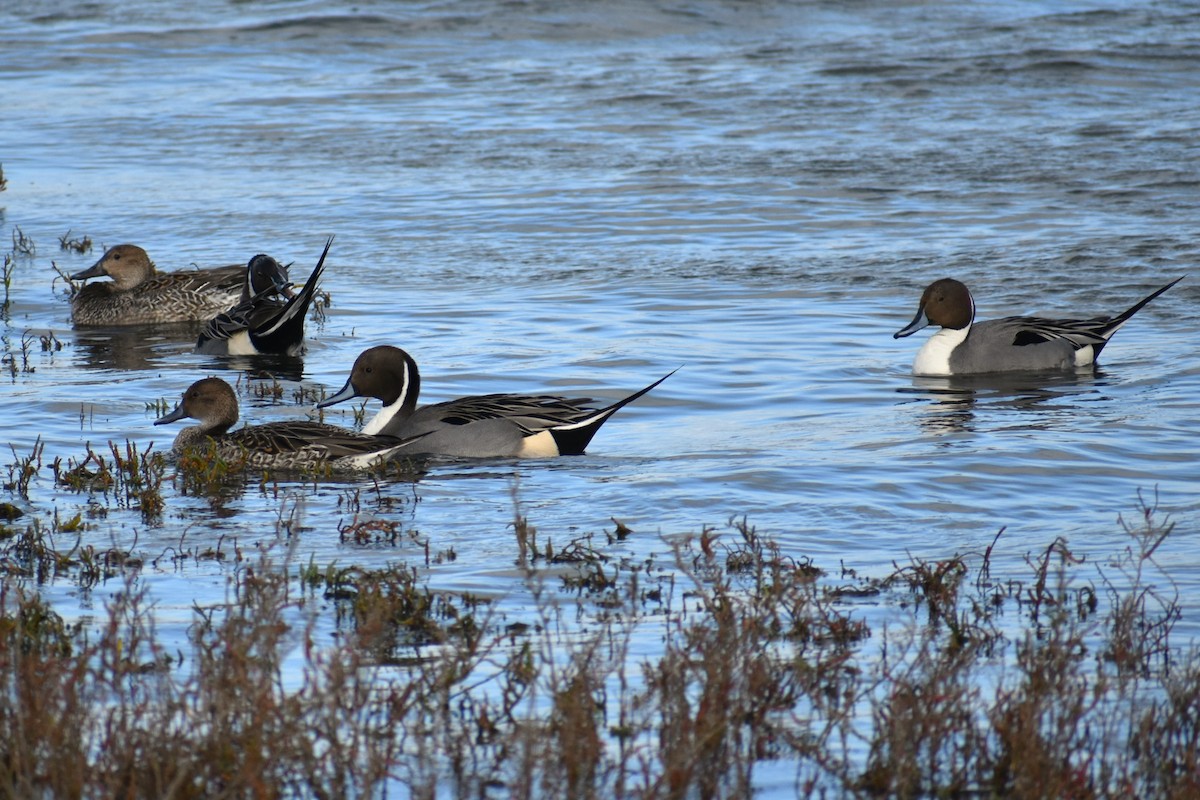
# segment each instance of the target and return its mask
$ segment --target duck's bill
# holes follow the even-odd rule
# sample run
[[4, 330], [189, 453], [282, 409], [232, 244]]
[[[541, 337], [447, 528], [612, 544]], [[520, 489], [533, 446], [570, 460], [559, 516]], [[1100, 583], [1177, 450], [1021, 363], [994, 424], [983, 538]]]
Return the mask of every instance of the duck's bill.
[[157, 425], [165, 424], [177, 421], [185, 417], [184, 416], [182, 404], [178, 404], [174, 410], [166, 415], [155, 420], [154, 424]]
[[278, 275], [274, 279], [273, 283], [275, 290], [286, 298], [290, 299], [296, 296], [296, 292], [293, 284], [288, 277], [286, 273], [287, 267], [284, 267], [284, 274]]
[[317, 403], [315, 408], [324, 408], [359, 396], [349, 379], [340, 391], [335, 394]]
[[921, 330], [930, 324], [923, 308], [918, 310], [917, 314], [910, 324], [894, 334], [893, 338], [896, 339], [911, 335]]
[[90, 278], [101, 277], [106, 274], [102, 269], [99, 261], [87, 269], [69, 276], [71, 280], [75, 281], [80, 280], [84, 280]]

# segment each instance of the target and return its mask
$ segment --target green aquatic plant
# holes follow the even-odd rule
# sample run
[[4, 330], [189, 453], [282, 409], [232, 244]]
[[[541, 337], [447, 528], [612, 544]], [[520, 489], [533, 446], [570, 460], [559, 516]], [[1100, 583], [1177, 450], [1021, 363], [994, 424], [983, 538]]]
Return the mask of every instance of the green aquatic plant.
[[[19, 587], [5, 586], [5, 590], [0, 592], [0, 642], [4, 643], [3, 652], [36, 662], [43, 659], [70, 659], [78, 652], [77, 643], [82, 632], [82, 624], [68, 625], [49, 603], [35, 592], [30, 592]], [[5, 661], [11, 666], [16, 666], [10, 661]]]
[[[464, 627], [475, 631], [477, 623], [467, 621], [471, 613], [448, 596], [433, 592], [421, 582], [415, 569], [405, 565], [396, 565], [386, 569], [356, 572], [352, 582], [343, 583], [344, 598], [349, 604], [347, 610], [353, 621], [353, 629], [359, 640], [379, 663], [389, 663], [400, 657], [407, 657], [406, 651], [414, 647], [445, 642], [460, 634]], [[460, 595], [459, 600], [475, 604], [474, 600]]]
[[176, 482], [182, 492], [207, 496], [217, 496], [224, 489], [232, 485], [244, 485], [249, 456], [246, 452], [229, 456], [209, 437], [202, 442], [189, 447], [177, 457]]
[[150, 522], [161, 518], [165, 505], [162, 489], [166, 468], [166, 460], [162, 453], [153, 452], [153, 442], [140, 451], [134, 442], [126, 440], [123, 446], [111, 441], [107, 443], [110, 457], [86, 444], [86, 454], [81, 458], [55, 459], [52, 466], [57, 484], [75, 491], [112, 495], [120, 508], [137, 508], [141, 513], [144, 521]]
[[55, 271], [56, 276], [52, 282], [52, 287], [57, 285], [61, 281], [65, 285], [64, 296], [68, 300], [74, 297], [80, 290], [84, 284], [84, 281], [73, 281], [70, 276], [70, 271], [65, 271], [52, 261], [51, 268]]
[[143, 560], [130, 551], [114, 547], [106, 549], [98, 549], [89, 544], [79, 547], [75, 555], [77, 564], [73, 572], [77, 584], [83, 589], [90, 589], [99, 584], [139, 570], [143, 564]]
[[[31, 579], [42, 585], [62, 575], [73, 576], [77, 571], [79, 564], [77, 553], [80, 536], [85, 527], [79, 514], [63, 522], [56, 511], [49, 521], [41, 517], [33, 517], [22, 530], [5, 529], [0, 554], [0, 564], [4, 566], [3, 574], [9, 578]], [[65, 538], [73, 543], [70, 550], [64, 552], [55, 542], [67, 533]]]
[[119, 478], [118, 485], [124, 493], [126, 501], [131, 502], [137, 507], [145, 521], [155, 520], [161, 517], [166, 503], [161, 492], [166, 469], [166, 459], [161, 452], [153, 452], [153, 443], [148, 444], [144, 450], [139, 452], [137, 445], [127, 439], [123, 449], [111, 441], [109, 445]]
[[320, 568], [316, 565], [315, 555], [311, 555], [308, 563], [299, 567], [297, 574], [298, 581], [302, 590], [316, 591], [323, 584], [323, 579]]
[[367, 407], [366, 401], [361, 402], [363, 403], [351, 406], [353, 424], [357, 427], [362, 427], [366, 421]]
[[69, 458], [64, 462], [61, 457], [56, 457], [52, 465], [56, 484], [81, 492], [95, 492], [106, 493], [115, 485], [116, 480], [103, 455], [96, 453], [91, 447], [90, 442], [85, 444], [87, 452], [82, 459]]

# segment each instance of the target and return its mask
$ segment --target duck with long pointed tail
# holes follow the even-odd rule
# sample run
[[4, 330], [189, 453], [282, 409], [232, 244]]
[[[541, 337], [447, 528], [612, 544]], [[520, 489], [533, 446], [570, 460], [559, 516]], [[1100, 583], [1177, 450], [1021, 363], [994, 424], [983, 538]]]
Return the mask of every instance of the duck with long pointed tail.
[[[211, 355], [242, 355], [275, 354], [298, 356], [304, 352], [304, 323], [308, 310], [315, 298], [318, 282], [325, 267], [325, 261], [334, 237], [330, 236], [316, 266], [299, 293], [291, 292], [287, 269], [269, 256], [261, 254], [251, 259], [246, 268], [246, 288], [239, 303], [209, 321], [200, 334], [195, 349], [199, 353]], [[279, 301], [281, 295], [287, 298], [286, 302]]]
[[210, 377], [194, 382], [184, 393], [180, 402], [173, 411], [156, 420], [156, 426], [188, 418], [198, 420], [200, 424], [183, 428], [173, 442], [173, 452], [180, 454], [193, 447], [206, 447], [211, 440], [218, 457], [232, 462], [244, 457], [249, 467], [283, 469], [308, 469], [327, 466], [336, 469], [364, 469], [377, 466], [405, 453], [405, 449], [422, 437], [415, 436], [403, 438], [365, 434], [323, 423], [306, 420], [278, 421], [229, 431], [238, 420], [238, 403], [232, 387], [220, 378]]
[[320, 409], [356, 397], [370, 397], [382, 400], [384, 407], [362, 432], [403, 437], [425, 435], [411, 446], [408, 452], [460, 457], [547, 457], [582, 454], [602, 425], [624, 406], [649, 392], [669, 377], [672, 372], [631, 395], [603, 408], [592, 407], [590, 399], [539, 395], [493, 394], [468, 397], [417, 407], [421, 381], [416, 362], [405, 350], [390, 346], [377, 346], [364, 351], [357, 359], [344, 388], [316, 405]]
[[1180, 281], [1180, 277], [1153, 292], [1125, 311], [1112, 317], [1102, 316], [1086, 319], [1057, 319], [1015, 316], [975, 323], [975, 303], [968, 288], [957, 280], [946, 278], [933, 282], [924, 290], [916, 316], [911, 323], [893, 335], [895, 339], [908, 336], [930, 325], [941, 327], [918, 351], [911, 371], [918, 376], [939, 376], [1024, 371], [1071, 370], [1092, 365], [1113, 335], [1139, 310]]

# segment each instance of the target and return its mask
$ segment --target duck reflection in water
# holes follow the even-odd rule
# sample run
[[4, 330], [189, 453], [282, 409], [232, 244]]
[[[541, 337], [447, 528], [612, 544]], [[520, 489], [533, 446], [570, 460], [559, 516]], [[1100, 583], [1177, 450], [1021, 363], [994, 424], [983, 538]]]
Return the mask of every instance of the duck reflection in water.
[[976, 432], [979, 414], [1016, 412], [1022, 415], [1006, 424], [1018, 430], [1048, 430], [1058, 427], [1061, 420], [1079, 415], [1078, 403], [1082, 400], [1093, 402], [1104, 399], [1104, 391], [1109, 383], [1100, 367], [1077, 373], [1001, 373], [982, 375], [935, 377], [913, 377], [911, 387], [898, 388], [897, 393], [925, 402], [925, 412], [915, 418], [922, 430], [938, 435]]
[[77, 328], [73, 333], [75, 351], [79, 353], [87, 366], [99, 370], [139, 370], [156, 369], [179, 363], [179, 356], [190, 352], [199, 323], [175, 323], [169, 324], [117, 327], [97, 327]]
[[[87, 366], [96, 370], [138, 371], [167, 369], [193, 363], [190, 357], [200, 324], [181, 324], [132, 326], [115, 328], [95, 327], [76, 329], [73, 333], [73, 349]], [[249, 356], [207, 358], [202, 361], [202, 368], [211, 372], [238, 372], [250, 379], [300, 381], [304, 376], [304, 360], [300, 357], [272, 354]]]

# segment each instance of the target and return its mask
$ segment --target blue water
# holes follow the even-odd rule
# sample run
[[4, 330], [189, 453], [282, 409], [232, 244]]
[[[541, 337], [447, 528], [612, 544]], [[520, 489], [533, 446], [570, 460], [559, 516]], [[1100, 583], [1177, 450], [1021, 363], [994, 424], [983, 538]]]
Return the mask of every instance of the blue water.
[[[680, 366], [678, 374], [612, 420], [579, 459], [436, 465], [414, 485], [354, 480], [248, 488], [218, 501], [170, 490], [160, 525], [97, 495], [86, 537], [100, 547], [118, 541], [154, 556], [172, 548], [273, 539], [283, 508], [299, 505], [298, 558], [368, 566], [424, 558], [419, 545], [362, 547], [338, 542], [348, 496], [457, 559], [428, 568], [435, 585], [515, 596], [514, 498], [540, 534], [561, 542], [623, 522], [636, 532], [614, 552], [667, 557], [671, 538], [744, 517], [793, 555], [882, 575], [897, 561], [982, 551], [1003, 527], [996, 568], [1024, 576], [1024, 558], [1060, 536], [1097, 561], [1127, 547], [1117, 516], [1135, 517], [1139, 492], [1178, 524], [1159, 555], [1185, 606], [1180, 634], [1194, 638], [1200, 613], [1200, 555], [1193, 544], [1200, 517], [1200, 353], [1195, 346], [1200, 175], [1200, 3], [597, 3], [448, 0], [422, 3], [28, 3], [3, 13], [0, 223], [35, 240], [36, 255], [17, 257], [3, 342], [20, 367], [22, 334], [31, 332], [30, 371], [6, 368], [0, 392], [0, 429], [20, 455], [42, 437], [47, 460], [82, 456], [87, 442], [169, 443], [146, 403], [175, 400], [191, 381], [212, 373], [236, 380], [240, 365], [191, 354], [186, 338], [73, 330], [57, 274], [90, 266], [107, 244], [137, 242], [165, 269], [236, 262], [265, 251], [307, 273], [328, 234], [337, 235], [323, 287], [333, 299], [324, 324], [311, 323], [302, 376], [276, 401], [256, 397], [243, 377], [242, 417], [251, 423], [305, 416], [296, 386], [336, 391], [360, 350], [382, 342], [404, 346], [421, 363], [426, 400], [491, 391], [551, 391], [614, 399]], [[908, 368], [925, 334], [894, 342], [929, 280], [951, 274], [972, 286], [980, 315], [1116, 313], [1174, 277], [1193, 275], [1142, 311], [1112, 340], [1096, 373], [1014, 382], [913, 379]], [[191, 606], [225, 599], [221, 564], [164, 560], [145, 568], [167, 628], [188, 623]], [[21, 505], [72, 514], [85, 499], [54, 486], [44, 470]], [[66, 586], [48, 588], [65, 608], [95, 601]], [[94, 240], [86, 255], [58, 249], [66, 232]], [[51, 333], [64, 347], [43, 352], [36, 338]], [[325, 418], [352, 425], [348, 410]]]

